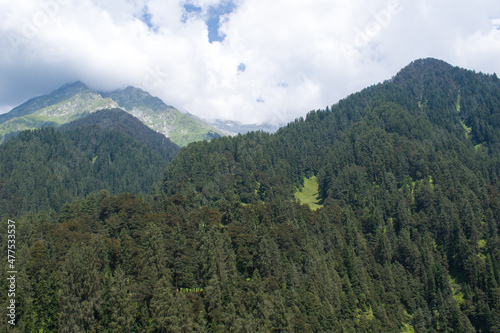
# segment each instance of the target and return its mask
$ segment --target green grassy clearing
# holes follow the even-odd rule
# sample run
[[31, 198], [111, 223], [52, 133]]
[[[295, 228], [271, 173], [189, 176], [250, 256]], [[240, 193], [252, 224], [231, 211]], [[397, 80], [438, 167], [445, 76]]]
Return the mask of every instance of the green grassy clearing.
[[323, 206], [319, 197], [317, 176], [313, 176], [310, 178], [304, 178], [304, 187], [301, 189], [297, 189], [294, 195], [296, 199], [298, 199], [301, 203], [309, 205], [312, 210], [316, 210]]

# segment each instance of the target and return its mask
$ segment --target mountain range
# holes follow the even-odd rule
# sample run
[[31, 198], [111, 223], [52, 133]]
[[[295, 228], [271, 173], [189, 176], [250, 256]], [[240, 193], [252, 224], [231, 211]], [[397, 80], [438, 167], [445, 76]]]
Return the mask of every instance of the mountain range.
[[225, 120], [216, 119], [216, 120], [208, 122], [217, 128], [233, 133], [245, 134], [249, 132], [256, 131], [262, 131], [270, 133], [276, 132], [282, 125], [278, 125], [269, 123], [245, 124], [237, 121]]
[[[15, 221], [19, 292], [16, 296], [16, 331], [207, 332], [500, 332], [500, 81], [496, 75], [477, 73], [430, 58], [415, 60], [390, 79], [353, 94], [322, 110], [312, 111], [272, 133], [260, 131], [193, 142], [181, 149], [121, 109], [102, 110], [63, 126], [24, 131], [0, 146], [0, 229], [8, 231], [9, 219]], [[0, 270], [0, 289], [7, 289], [7, 270]], [[125, 107], [127, 99], [99, 95]], [[54, 102], [42, 98], [32, 110]], [[0, 247], [7, 248], [9, 239], [0, 235]], [[8, 303], [7, 293], [0, 293], [0, 304]], [[7, 263], [7, 251], [0, 251], [0, 260]]]
[[273, 130], [275, 127], [264, 125], [242, 125], [234, 126], [237, 122], [232, 122], [232, 126], [219, 126], [217, 122], [211, 124], [199, 118], [187, 113], [182, 113], [173, 107], [166, 104], [160, 99], [138, 88], [130, 87], [110, 92], [100, 92], [92, 90], [80, 81], [71, 84], [67, 84], [49, 94], [33, 98], [7, 113], [0, 115], [0, 143], [7, 138], [23, 130], [41, 128], [48, 126], [59, 126], [85, 116], [99, 110], [105, 109], [120, 108], [137, 118], [150, 128], [164, 135], [181, 147], [191, 142], [210, 139], [226, 135], [231, 135], [252, 130]]

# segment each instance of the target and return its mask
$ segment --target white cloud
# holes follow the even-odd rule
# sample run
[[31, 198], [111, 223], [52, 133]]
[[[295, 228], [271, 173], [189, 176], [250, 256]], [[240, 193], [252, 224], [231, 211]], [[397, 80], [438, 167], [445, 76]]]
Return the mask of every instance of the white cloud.
[[[0, 0], [0, 7], [0, 59], [0, 110], [21, 103], [34, 95], [48, 92], [67, 82], [82, 80], [93, 88], [106, 90], [132, 85], [140, 87], [161, 98], [168, 104], [205, 118], [227, 118], [245, 121], [289, 121], [311, 110], [332, 104], [351, 93], [390, 77], [411, 61], [423, 57], [437, 57], [456, 65], [486, 72], [499, 72], [500, 32], [498, 28], [500, 5], [496, 0], [476, 1], [473, 6], [467, 1], [394, 0], [286, 1], [244, 0], [231, 2], [236, 6], [232, 12], [221, 17], [219, 31], [227, 37], [221, 42], [209, 43], [205, 21], [207, 10], [220, 4], [221, 0], [82, 0]], [[186, 3], [203, 8], [200, 15], [186, 15], [184, 7]], [[146, 10], [151, 16], [152, 28], [143, 21]]]

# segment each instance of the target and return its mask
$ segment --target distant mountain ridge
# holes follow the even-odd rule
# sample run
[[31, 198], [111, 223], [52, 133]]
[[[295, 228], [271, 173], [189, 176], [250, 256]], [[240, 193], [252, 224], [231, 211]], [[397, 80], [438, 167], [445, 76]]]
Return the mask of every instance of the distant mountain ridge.
[[166, 104], [159, 98], [151, 95], [141, 89], [130, 86], [124, 89], [108, 92], [100, 93], [102, 97], [110, 98], [115, 101], [119, 106], [132, 115], [136, 117], [149, 127], [163, 134], [174, 142], [180, 146], [184, 146], [191, 142], [197, 141], [208, 140], [217, 137], [236, 134], [228, 131], [221, 130], [192, 115], [183, 113], [179, 111], [172, 106]]
[[166, 105], [160, 98], [152, 96], [144, 90], [130, 86], [124, 89], [107, 92], [99, 92], [102, 97], [105, 98], [109, 97], [115, 101], [123, 108], [127, 110], [131, 110], [135, 108], [139, 105], [147, 105], [153, 111], [158, 112], [167, 109], [171, 110], [176, 109], [172, 106]]
[[71, 84], [67, 84], [47, 95], [40, 96], [32, 99], [15, 108], [10, 112], [0, 116], [0, 144], [10, 134], [24, 130], [41, 128], [49, 126], [53, 126], [57, 127], [83, 117], [98, 110], [104, 109], [119, 108], [118, 104], [109, 98], [104, 98], [98, 93], [90, 89], [81, 82], [76, 82]]
[[82, 82], [76, 82], [71, 84], [66, 84], [61, 87], [50, 94], [33, 98], [24, 103], [7, 113], [0, 115], [0, 123], [3, 123], [11, 119], [28, 115], [33, 113], [39, 110], [59, 103], [70, 98], [76, 94], [86, 92], [89, 90]]
[[223, 120], [218, 119], [211, 122], [210, 123], [217, 128], [231, 132], [236, 133], [245, 134], [249, 132], [256, 131], [262, 131], [270, 133], [276, 132], [280, 127], [279, 125], [270, 124], [268, 123], [246, 124], [241, 123], [237, 121]]
[[0, 115], [0, 142], [13, 133], [19, 132], [28, 129], [42, 128], [48, 126], [53, 126], [57, 127], [103, 109], [121, 108], [137, 118], [150, 128], [164, 135], [180, 146], [184, 146], [191, 142], [209, 139], [226, 135], [233, 135], [234, 133], [218, 129], [204, 121], [188, 114], [184, 114], [161, 100], [138, 88], [130, 87], [110, 92], [100, 92], [90, 89], [83, 82], [77, 82], [65, 85], [49, 94], [33, 98], [5, 114]]

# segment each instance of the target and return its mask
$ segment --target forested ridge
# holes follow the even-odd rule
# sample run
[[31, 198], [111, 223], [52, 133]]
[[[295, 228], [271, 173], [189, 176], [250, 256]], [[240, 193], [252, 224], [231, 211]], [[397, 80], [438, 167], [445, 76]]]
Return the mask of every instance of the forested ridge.
[[[67, 203], [61, 209], [27, 212], [16, 220], [18, 285], [17, 331], [202, 332], [500, 332], [500, 240], [498, 234], [500, 215], [500, 82], [497, 77], [453, 67], [436, 59], [422, 59], [404, 68], [392, 79], [352, 95], [323, 110], [312, 111], [273, 134], [258, 132], [194, 143], [182, 149], [165, 169], [163, 187], [147, 197], [101, 191]], [[305, 184], [304, 179], [318, 179], [319, 210], [297, 201], [295, 194]], [[7, 290], [6, 269], [0, 271], [0, 290]], [[7, 230], [7, 216], [3, 217], [1, 230]], [[2, 248], [6, 247], [6, 235], [1, 233]], [[2, 263], [6, 262], [5, 253], [1, 252]]]
[[105, 188], [113, 194], [125, 192], [151, 194], [153, 185], [160, 182], [163, 169], [180, 148], [161, 134], [154, 132], [134, 117], [119, 109], [100, 111], [62, 126], [58, 130], [51, 127], [38, 130], [24, 131], [0, 146], [0, 215], [7, 215], [14, 218], [28, 212], [51, 211], [58, 212], [64, 204], [76, 198], [82, 198], [91, 193]]

